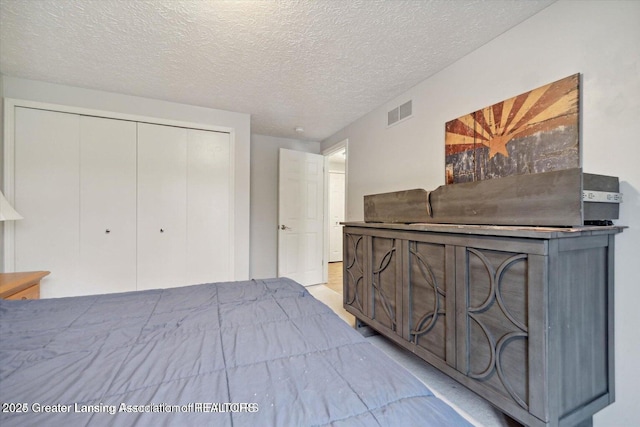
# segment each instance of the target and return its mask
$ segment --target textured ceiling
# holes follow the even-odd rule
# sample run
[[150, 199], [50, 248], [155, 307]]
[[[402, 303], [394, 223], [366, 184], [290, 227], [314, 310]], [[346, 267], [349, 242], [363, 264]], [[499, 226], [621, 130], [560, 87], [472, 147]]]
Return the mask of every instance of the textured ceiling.
[[[218, 0], [0, 0], [0, 71], [3, 75], [25, 78], [252, 114], [252, 133], [312, 140], [322, 140], [546, 7], [555, 0], [459, 0], [453, 1], [343, 0], [224, 1]], [[306, 130], [302, 135], [293, 130], [300, 125]]]

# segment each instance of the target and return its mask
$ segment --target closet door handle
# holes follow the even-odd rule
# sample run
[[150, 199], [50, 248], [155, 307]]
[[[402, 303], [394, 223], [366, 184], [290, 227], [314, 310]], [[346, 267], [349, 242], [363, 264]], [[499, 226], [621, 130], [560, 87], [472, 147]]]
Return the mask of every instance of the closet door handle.
[[107, 234], [108, 234], [112, 231], [110, 229], [106, 229], [105, 232]]

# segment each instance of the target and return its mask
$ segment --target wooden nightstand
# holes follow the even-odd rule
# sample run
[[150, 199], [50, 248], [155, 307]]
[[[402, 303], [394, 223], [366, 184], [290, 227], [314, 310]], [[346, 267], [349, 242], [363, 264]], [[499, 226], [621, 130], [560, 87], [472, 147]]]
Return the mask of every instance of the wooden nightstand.
[[39, 299], [40, 291], [40, 280], [51, 272], [47, 271], [35, 271], [33, 272], [5, 273], [0, 273], [0, 299], [10, 300]]

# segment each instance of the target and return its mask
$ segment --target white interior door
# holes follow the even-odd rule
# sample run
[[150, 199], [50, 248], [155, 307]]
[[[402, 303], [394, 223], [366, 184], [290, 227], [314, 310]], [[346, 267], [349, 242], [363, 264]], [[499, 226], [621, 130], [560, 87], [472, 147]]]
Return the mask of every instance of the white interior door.
[[138, 217], [137, 221], [138, 251], [137, 257], [138, 263], [137, 290], [181, 286], [187, 284], [186, 278], [187, 178], [187, 130], [184, 128], [138, 123]]
[[340, 223], [344, 221], [345, 217], [345, 173], [330, 172], [329, 177], [329, 182], [330, 228], [330, 243], [329, 262], [338, 262], [343, 260], [343, 239], [342, 226]]
[[291, 278], [306, 286], [321, 283], [323, 279], [323, 222], [324, 174], [323, 169], [324, 157], [320, 155], [284, 149], [280, 149], [279, 162], [279, 213], [278, 236], [278, 276]]
[[84, 116], [80, 116], [80, 280], [81, 288], [76, 295], [136, 291], [136, 122]]

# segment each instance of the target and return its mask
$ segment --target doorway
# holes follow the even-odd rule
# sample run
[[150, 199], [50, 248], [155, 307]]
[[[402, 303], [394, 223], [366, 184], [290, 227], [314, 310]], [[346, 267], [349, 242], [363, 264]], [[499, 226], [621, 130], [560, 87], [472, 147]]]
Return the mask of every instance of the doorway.
[[345, 221], [346, 215], [346, 186], [347, 164], [347, 141], [345, 140], [322, 152], [325, 157], [326, 193], [326, 209], [325, 254], [325, 278], [324, 282], [328, 283], [330, 276], [335, 280], [336, 272], [342, 273], [343, 246], [342, 237], [342, 227], [341, 222]]

